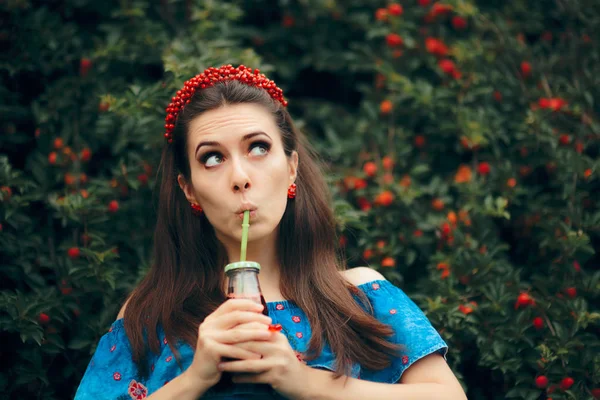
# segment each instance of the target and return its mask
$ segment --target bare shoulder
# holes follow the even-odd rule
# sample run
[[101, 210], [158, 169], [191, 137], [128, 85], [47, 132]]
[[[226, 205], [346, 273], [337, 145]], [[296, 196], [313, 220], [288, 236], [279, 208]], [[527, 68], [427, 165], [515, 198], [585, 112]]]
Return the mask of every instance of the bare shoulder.
[[342, 276], [349, 282], [356, 286], [369, 282], [376, 280], [385, 280], [385, 278], [382, 274], [371, 268], [367, 267], [356, 267], [341, 272]]
[[118, 314], [116, 319], [118, 320], [119, 319], [124, 318], [125, 311], [128, 303], [129, 302], [129, 298], [128, 298], [123, 305], [120, 310]]

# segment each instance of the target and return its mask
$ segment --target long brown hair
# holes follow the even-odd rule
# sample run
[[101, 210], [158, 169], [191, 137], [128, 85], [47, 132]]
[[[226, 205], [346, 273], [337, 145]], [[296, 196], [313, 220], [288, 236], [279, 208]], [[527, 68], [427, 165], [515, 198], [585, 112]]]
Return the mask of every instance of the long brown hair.
[[[179, 362], [178, 352], [172, 345], [177, 337], [195, 348], [199, 324], [225, 300], [223, 267], [229, 262], [224, 248], [215, 235], [213, 228], [205, 217], [197, 217], [192, 214], [190, 205], [176, 180], [180, 172], [190, 183], [190, 167], [187, 149], [187, 132], [191, 121], [202, 113], [229, 104], [254, 103], [261, 105], [271, 112], [280, 130], [286, 156], [290, 157], [293, 150], [298, 151], [297, 197], [288, 203], [278, 229], [278, 254], [281, 271], [280, 289], [283, 296], [300, 307], [308, 317], [312, 332], [306, 357], [308, 361], [319, 355], [326, 339], [336, 357], [336, 378], [350, 374], [351, 362], [358, 362], [365, 368], [377, 370], [388, 366], [399, 348], [384, 338], [393, 334], [393, 330], [373, 317], [371, 307], [364, 293], [344, 280], [339, 271], [346, 269], [336, 250], [336, 232], [329, 191], [313, 150], [302, 133], [295, 128], [289, 113], [279, 102], [272, 100], [266, 91], [231, 81], [198, 91], [180, 114], [173, 132], [173, 143], [164, 147], [159, 172], [160, 185], [152, 267], [130, 296], [124, 315], [124, 326], [132, 347], [132, 355], [141, 376], [148, 376], [148, 349], [157, 354], [161, 351], [156, 329], [161, 325], [169, 344]], [[358, 304], [351, 295], [358, 296]], [[366, 313], [359, 303], [366, 307]]]

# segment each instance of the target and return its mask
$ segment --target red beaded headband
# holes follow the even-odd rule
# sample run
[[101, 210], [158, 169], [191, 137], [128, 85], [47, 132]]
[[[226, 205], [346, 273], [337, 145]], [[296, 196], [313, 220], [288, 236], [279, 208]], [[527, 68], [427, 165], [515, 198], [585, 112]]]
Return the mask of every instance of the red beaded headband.
[[289, 104], [283, 97], [283, 92], [273, 81], [268, 79], [264, 74], [260, 74], [258, 69], [252, 69], [243, 65], [235, 68], [231, 65], [225, 65], [218, 68], [211, 67], [207, 69], [202, 73], [192, 78], [184, 83], [184, 88], [178, 91], [172, 101], [166, 109], [167, 115], [165, 119], [165, 127], [166, 131], [164, 135], [168, 142], [172, 144], [172, 134], [178, 114], [182, 111], [184, 106], [190, 102], [190, 100], [198, 88], [203, 89], [210, 87], [220, 82], [237, 80], [247, 85], [265, 89], [273, 99], [279, 101], [284, 107]]

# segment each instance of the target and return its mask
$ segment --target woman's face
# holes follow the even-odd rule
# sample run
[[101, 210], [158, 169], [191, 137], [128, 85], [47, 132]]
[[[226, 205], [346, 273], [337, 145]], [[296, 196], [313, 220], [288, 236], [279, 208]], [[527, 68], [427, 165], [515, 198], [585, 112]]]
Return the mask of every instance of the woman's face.
[[251, 213], [249, 240], [258, 240], [270, 235], [274, 235], [286, 208], [288, 187], [296, 180], [298, 156], [294, 150], [290, 158], [285, 156], [281, 135], [271, 114], [261, 106], [256, 104], [237, 104], [224, 106], [204, 113], [191, 122], [188, 134], [188, 155], [190, 162], [191, 182], [186, 182], [181, 174], [178, 178], [179, 185], [184, 191], [188, 200], [201, 206], [206, 217], [214, 228], [217, 236], [224, 243], [241, 241], [242, 209], [257, 209]]

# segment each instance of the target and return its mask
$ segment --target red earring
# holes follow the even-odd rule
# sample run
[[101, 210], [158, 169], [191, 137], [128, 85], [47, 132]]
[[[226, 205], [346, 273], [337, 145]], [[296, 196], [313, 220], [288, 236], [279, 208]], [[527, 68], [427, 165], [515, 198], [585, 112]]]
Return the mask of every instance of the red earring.
[[199, 216], [201, 215], [203, 211], [200, 205], [193, 203], [189, 203], [191, 204], [192, 212], [194, 215]]
[[294, 199], [296, 196], [296, 191], [297, 185], [294, 183], [292, 183], [288, 189], [288, 198], [290, 199]]

